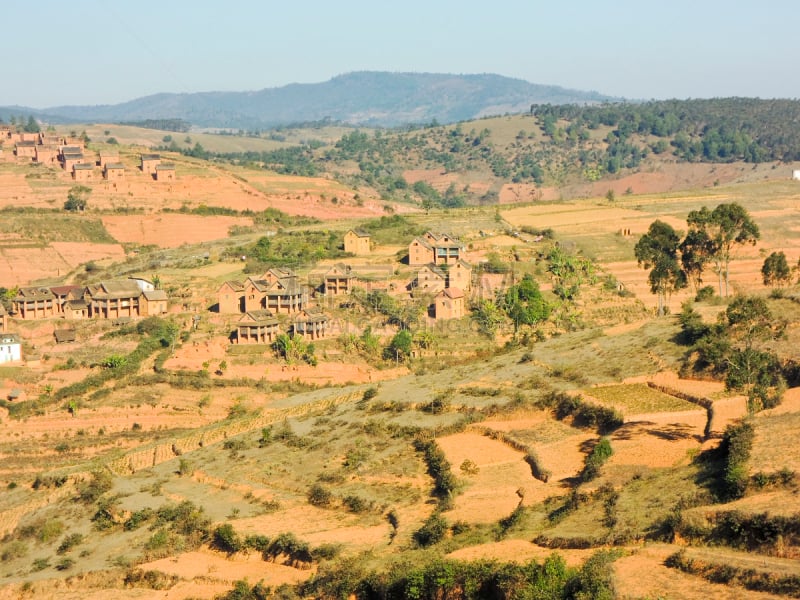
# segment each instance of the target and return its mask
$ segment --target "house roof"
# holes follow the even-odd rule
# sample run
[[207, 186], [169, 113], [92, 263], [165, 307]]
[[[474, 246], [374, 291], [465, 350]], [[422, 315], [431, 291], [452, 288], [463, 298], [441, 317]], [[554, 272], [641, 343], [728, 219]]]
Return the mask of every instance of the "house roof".
[[435, 275], [443, 279], [446, 278], [446, 274], [444, 270], [432, 263], [428, 263], [430, 264], [425, 265], [419, 269], [418, 274], [424, 270], [428, 270]]
[[273, 315], [271, 311], [263, 309], [259, 309], [246, 312], [239, 320], [240, 325], [252, 325], [257, 326], [274, 325], [278, 325], [278, 319]]
[[343, 263], [336, 263], [327, 271], [325, 275], [326, 277], [340, 275], [348, 277], [355, 277], [350, 266]]
[[73, 169], [76, 170], [84, 170], [88, 171], [93, 170], [94, 167], [95, 166], [89, 163], [81, 163], [73, 165]]
[[87, 289], [92, 298], [98, 299], [135, 298], [141, 297], [142, 291], [133, 280], [113, 280], [99, 283], [93, 286], [89, 286]]
[[71, 160], [81, 160], [85, 157], [84, 156], [81, 152], [70, 152], [68, 153], [62, 152], [62, 156], [64, 160], [64, 161]]
[[276, 278], [278, 279], [288, 277], [296, 277], [296, 275], [291, 269], [287, 268], [278, 267], [274, 267], [269, 269], [260, 279], [265, 280], [272, 278]]
[[57, 343], [74, 342], [76, 339], [76, 331], [72, 329], [58, 329], [54, 331], [54, 336]]
[[33, 141], [18, 141], [20, 142], [16, 142], [16, 146], [19, 147], [33, 147], [37, 144]]
[[153, 301], [168, 300], [168, 296], [164, 290], [155, 290], [151, 291], [145, 291], [141, 294], [145, 297], [145, 299], [149, 301]]
[[329, 317], [323, 313], [313, 313], [305, 312], [305, 314], [302, 314], [295, 319], [295, 323], [301, 324], [310, 323], [325, 323], [329, 321]]
[[62, 154], [82, 154], [82, 147], [76, 146], [66, 145], [61, 148]]
[[88, 308], [88, 304], [85, 300], [81, 299], [74, 300], [66, 301], [65, 306], [66, 310], [83, 310]]
[[85, 289], [82, 286], [68, 285], [60, 286], [51, 287], [50, 289], [52, 293], [58, 296], [65, 296], [71, 292]]
[[160, 155], [158, 154], [142, 154], [140, 159], [144, 162], [145, 161], [149, 161], [160, 160]]
[[371, 237], [371, 234], [365, 230], [360, 228], [355, 228], [357, 229], [352, 229], [347, 233], [352, 233], [359, 237], [365, 237], [367, 238]]
[[121, 163], [106, 163], [105, 168], [107, 170], [124, 170], [125, 166]]
[[412, 245], [415, 241], [416, 242], [428, 249], [433, 251], [433, 246], [424, 238], [420, 237], [416, 237], [411, 243]]
[[20, 339], [17, 334], [13, 333], [4, 333], [0, 335], [0, 343], [5, 344], [19, 344], [21, 343]]
[[220, 291], [226, 286], [230, 287], [234, 291], [243, 291], [245, 286], [243, 282], [236, 280], [228, 280], [223, 283], [220, 287]]
[[452, 299], [463, 298], [465, 293], [459, 288], [451, 287], [452, 288], [447, 288], [443, 290], [440, 294], [441, 294], [448, 298]]
[[15, 300], [47, 299], [53, 298], [54, 296], [53, 292], [48, 288], [42, 287], [25, 287], [19, 289]]

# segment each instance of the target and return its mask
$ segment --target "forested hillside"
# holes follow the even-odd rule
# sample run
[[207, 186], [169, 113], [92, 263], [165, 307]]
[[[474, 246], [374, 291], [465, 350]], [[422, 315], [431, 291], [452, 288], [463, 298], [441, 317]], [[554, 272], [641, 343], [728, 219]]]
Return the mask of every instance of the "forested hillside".
[[[579, 182], [590, 182], [630, 173], [665, 162], [751, 163], [800, 160], [800, 102], [793, 100], [725, 99], [603, 104], [599, 106], [557, 105], [533, 105], [526, 114], [467, 121], [455, 125], [376, 130], [354, 129], [332, 144], [313, 139], [313, 128], [302, 144], [272, 151], [214, 155], [197, 146], [182, 152], [205, 158], [214, 157], [241, 163], [256, 164], [281, 173], [310, 176], [328, 173], [349, 184], [372, 186], [389, 199], [413, 198], [429, 204], [450, 207], [497, 200], [497, 190], [505, 183], [524, 183], [539, 186], [558, 186]], [[451, 176], [448, 186], [433, 187], [424, 181], [408, 181], [403, 173], [419, 169], [436, 170]], [[485, 182], [483, 186], [471, 186], [475, 181]], [[259, 134], [277, 136], [275, 131]]]

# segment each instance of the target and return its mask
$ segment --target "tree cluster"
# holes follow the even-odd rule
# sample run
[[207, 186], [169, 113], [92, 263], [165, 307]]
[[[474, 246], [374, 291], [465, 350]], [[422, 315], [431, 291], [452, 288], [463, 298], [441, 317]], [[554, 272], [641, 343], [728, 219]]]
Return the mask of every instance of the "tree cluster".
[[729, 268], [736, 245], [755, 244], [760, 237], [759, 229], [746, 210], [737, 203], [719, 204], [712, 211], [705, 207], [690, 212], [687, 218], [688, 232], [682, 240], [671, 225], [660, 220], [654, 221], [637, 243], [634, 251], [639, 265], [651, 270], [648, 277], [651, 290], [658, 298], [658, 315], [664, 315], [666, 298], [673, 292], [685, 287], [690, 280], [698, 290], [703, 281], [702, 277], [707, 266], [711, 265], [718, 278], [720, 296], [727, 296], [729, 292]]

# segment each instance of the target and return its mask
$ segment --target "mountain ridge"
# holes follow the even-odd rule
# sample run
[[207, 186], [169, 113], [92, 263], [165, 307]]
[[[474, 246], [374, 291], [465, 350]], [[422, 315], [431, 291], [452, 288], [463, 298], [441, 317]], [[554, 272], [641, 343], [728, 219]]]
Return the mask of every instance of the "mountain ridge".
[[0, 107], [0, 117], [23, 113], [54, 123], [87, 122], [112, 122], [149, 119], [182, 119], [201, 127], [262, 128], [312, 121], [331, 120], [355, 125], [394, 126], [432, 122], [448, 123], [494, 115], [528, 110], [532, 104], [592, 104], [622, 99], [590, 91], [573, 90], [559, 86], [530, 83], [524, 80], [488, 73], [478, 74], [402, 73], [378, 71], [356, 71], [342, 74], [320, 83], [297, 83], [254, 91], [230, 92], [158, 93], [117, 104], [69, 106], [56, 106], [38, 110], [21, 107]]

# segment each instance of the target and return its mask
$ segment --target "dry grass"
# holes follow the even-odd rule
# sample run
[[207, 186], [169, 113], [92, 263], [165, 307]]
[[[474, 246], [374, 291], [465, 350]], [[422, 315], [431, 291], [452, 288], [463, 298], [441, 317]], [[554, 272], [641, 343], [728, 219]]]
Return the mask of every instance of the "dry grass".
[[624, 415], [669, 412], [692, 411], [697, 410], [697, 405], [654, 389], [645, 384], [635, 383], [631, 384], [625, 384], [593, 387], [586, 391], [589, 397], [598, 400], [604, 404], [608, 404], [621, 411]]

